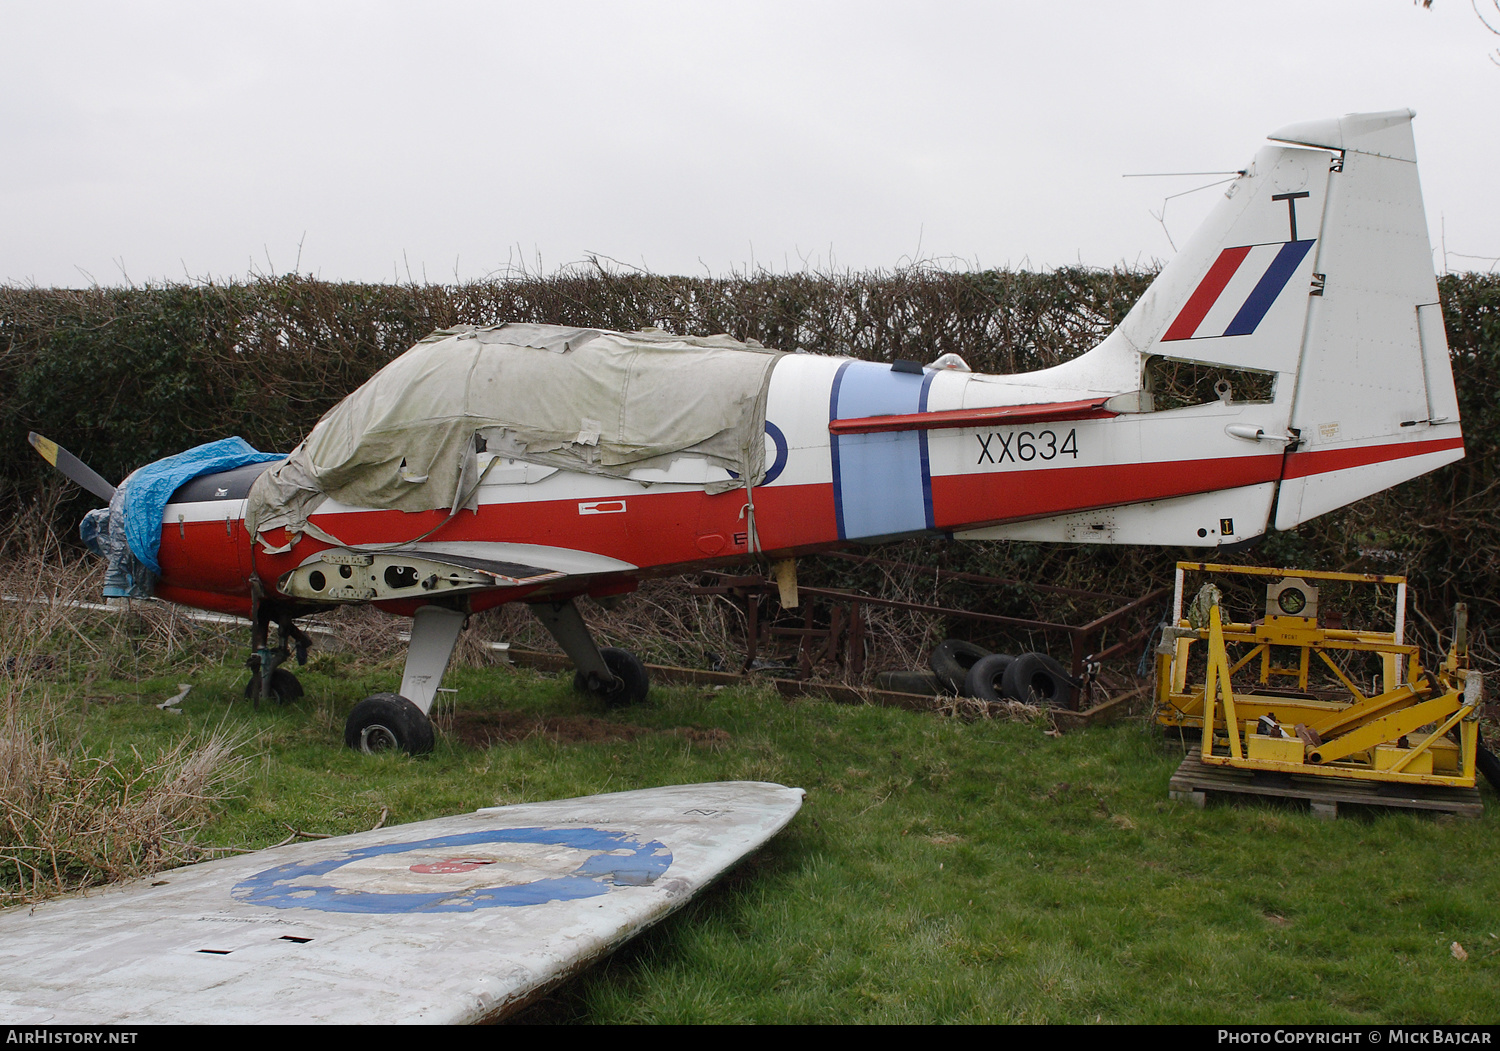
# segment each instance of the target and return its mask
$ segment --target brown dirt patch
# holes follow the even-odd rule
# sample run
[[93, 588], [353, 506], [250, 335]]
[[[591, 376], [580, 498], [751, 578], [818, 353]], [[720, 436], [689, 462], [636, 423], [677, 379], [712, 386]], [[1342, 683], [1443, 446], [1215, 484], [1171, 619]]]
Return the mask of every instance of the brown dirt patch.
[[560, 743], [629, 741], [643, 735], [661, 732], [685, 739], [693, 744], [716, 747], [728, 744], [733, 737], [722, 729], [687, 726], [658, 731], [590, 716], [542, 716], [516, 711], [482, 712], [461, 710], [455, 713], [447, 733], [469, 747], [486, 748], [496, 744], [512, 743], [534, 736], [544, 736]]
[[562, 743], [585, 742], [628, 741], [649, 731], [642, 728], [589, 716], [544, 716], [514, 711], [486, 712], [460, 711], [455, 714], [449, 734], [470, 747], [485, 748], [497, 743], [511, 743], [535, 736], [543, 736]]
[[732, 740], [731, 736], [727, 731], [717, 728], [677, 727], [667, 732], [675, 736], [683, 738], [695, 744], [700, 744], [716, 746], [726, 744]]

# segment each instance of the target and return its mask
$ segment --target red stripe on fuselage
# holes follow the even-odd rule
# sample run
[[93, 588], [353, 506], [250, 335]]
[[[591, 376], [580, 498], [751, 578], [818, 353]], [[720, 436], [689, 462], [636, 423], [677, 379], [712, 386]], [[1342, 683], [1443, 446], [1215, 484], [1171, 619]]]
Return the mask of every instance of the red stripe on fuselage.
[[1017, 519], [1028, 519], [1278, 481], [1282, 460], [1280, 453], [1211, 459], [1041, 469], [933, 476], [932, 483], [934, 517], [937, 528], [950, 530]]
[[1463, 450], [1463, 437], [1383, 444], [1324, 450], [1311, 450], [1294, 452], [1288, 455], [1284, 478], [1291, 479], [1332, 472], [1454, 449]]
[[[577, 499], [482, 505], [478, 513], [463, 513], [429, 539], [448, 541], [506, 541], [600, 553], [644, 568], [742, 558], [750, 551], [745, 541], [744, 491], [737, 490], [715, 496], [694, 492], [645, 494], [626, 498], [627, 512], [615, 515], [578, 515]], [[934, 512], [939, 530], [1007, 520], [1029, 518], [1275, 481], [1280, 473], [1280, 454], [1215, 459], [934, 476]], [[829, 546], [837, 542], [831, 486], [827, 483], [756, 488], [756, 525], [764, 551]], [[409, 513], [382, 511], [315, 515], [318, 526], [350, 544], [387, 543], [411, 539], [441, 522], [445, 512]], [[299, 563], [314, 551], [305, 539], [294, 551], [282, 556], [257, 555], [258, 565], [275, 562], [279, 573]], [[711, 535], [725, 538], [723, 548], [711, 549], [698, 541]]]
[[[649, 570], [737, 561], [749, 553], [743, 489], [711, 496], [696, 491], [647, 493], [625, 497], [625, 513], [580, 516], [578, 499], [484, 504], [477, 513], [463, 512], [428, 540], [523, 543], [597, 553]], [[1275, 453], [1224, 458], [940, 475], [931, 478], [935, 528], [948, 530], [1090, 510], [1277, 481], [1282, 474], [1283, 456]], [[238, 518], [229, 534], [221, 522], [170, 524], [162, 532], [160, 597], [204, 608], [243, 612], [248, 594], [249, 539]], [[770, 551], [837, 547], [832, 485], [825, 483], [756, 488], [754, 494], [761, 549]], [[319, 527], [351, 545], [407, 542], [444, 522], [446, 511], [411, 513], [388, 510], [331, 513], [313, 516]], [[1285, 458], [1287, 479], [1462, 448], [1461, 438], [1294, 453]], [[306, 535], [292, 551], [279, 555], [255, 552], [255, 569], [268, 584], [328, 545]]]
[[[749, 553], [745, 490], [739, 489], [711, 496], [697, 491], [646, 493], [610, 500], [626, 505], [622, 514], [580, 514], [578, 499], [482, 504], [477, 513], [463, 512], [425, 540], [522, 543], [595, 553], [643, 567], [742, 559]], [[821, 484], [755, 488], [755, 522], [762, 550], [785, 549], [828, 543], [836, 538], [831, 485]], [[313, 515], [313, 521], [323, 530], [349, 545], [396, 543], [412, 540], [442, 523], [448, 512], [354, 511]], [[264, 579], [270, 580], [302, 563], [311, 554], [327, 546], [305, 537], [291, 552], [273, 557], [257, 551], [256, 564]]]

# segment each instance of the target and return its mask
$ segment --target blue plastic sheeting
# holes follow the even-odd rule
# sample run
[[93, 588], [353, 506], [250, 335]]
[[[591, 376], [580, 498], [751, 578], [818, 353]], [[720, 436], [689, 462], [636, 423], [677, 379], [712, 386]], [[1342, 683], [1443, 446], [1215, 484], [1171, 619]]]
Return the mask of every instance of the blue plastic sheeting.
[[147, 465], [132, 473], [119, 488], [125, 495], [122, 503], [125, 532], [131, 554], [154, 574], [160, 575], [158, 558], [164, 509], [174, 491], [192, 479], [250, 464], [283, 459], [281, 454], [259, 452], [238, 435], [200, 446]]

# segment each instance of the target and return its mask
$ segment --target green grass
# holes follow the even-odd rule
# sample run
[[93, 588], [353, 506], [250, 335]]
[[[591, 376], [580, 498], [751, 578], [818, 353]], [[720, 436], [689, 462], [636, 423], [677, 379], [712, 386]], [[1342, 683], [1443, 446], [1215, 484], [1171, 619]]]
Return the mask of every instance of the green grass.
[[[1198, 810], [1166, 799], [1181, 747], [1136, 723], [1048, 737], [1042, 725], [960, 721], [900, 711], [785, 700], [762, 688], [656, 687], [647, 706], [606, 714], [570, 690], [571, 676], [464, 667], [449, 674], [460, 712], [525, 711], [539, 718], [598, 717], [631, 739], [563, 740], [544, 734], [483, 749], [442, 734], [432, 757], [361, 757], [342, 746], [343, 717], [363, 695], [393, 688], [400, 666], [323, 653], [300, 673], [308, 695], [293, 706], [252, 708], [237, 698], [246, 673], [233, 659], [183, 654], [161, 675], [52, 681], [50, 691], [91, 750], [142, 753], [221, 727], [249, 738], [250, 772], [199, 841], [221, 847], [260, 847], [286, 838], [289, 828], [334, 835], [370, 828], [385, 808], [395, 824], [496, 805], [687, 782], [752, 779], [805, 787], [806, 805], [786, 831], [697, 900], [520, 1016], [531, 1022], [1493, 1022], [1500, 1014], [1500, 877], [1494, 864], [1500, 832], [1492, 810], [1478, 821], [1371, 812], [1327, 824], [1292, 806], [1257, 803]], [[196, 686], [177, 716], [153, 707], [189, 680]], [[1449, 954], [1455, 940], [1470, 954], [1464, 963]]]

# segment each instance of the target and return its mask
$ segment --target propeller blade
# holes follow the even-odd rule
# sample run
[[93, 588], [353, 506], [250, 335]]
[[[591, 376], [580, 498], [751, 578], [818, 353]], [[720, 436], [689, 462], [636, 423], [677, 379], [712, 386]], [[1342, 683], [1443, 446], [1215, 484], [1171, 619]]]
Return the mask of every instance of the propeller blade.
[[109, 483], [75, 456], [52, 441], [34, 432], [29, 432], [28, 441], [46, 461], [64, 474], [67, 478], [105, 501], [111, 501], [116, 488]]

